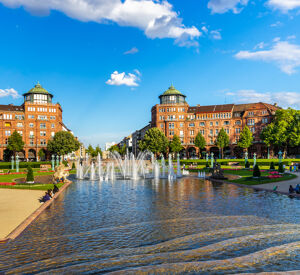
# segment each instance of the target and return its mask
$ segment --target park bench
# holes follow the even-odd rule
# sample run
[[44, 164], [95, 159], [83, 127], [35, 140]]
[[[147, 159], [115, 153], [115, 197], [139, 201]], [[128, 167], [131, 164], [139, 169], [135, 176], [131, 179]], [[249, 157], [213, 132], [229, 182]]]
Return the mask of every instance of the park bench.
[[40, 170], [43, 171], [47, 171], [51, 170], [51, 165], [49, 164], [41, 164], [40, 166]]

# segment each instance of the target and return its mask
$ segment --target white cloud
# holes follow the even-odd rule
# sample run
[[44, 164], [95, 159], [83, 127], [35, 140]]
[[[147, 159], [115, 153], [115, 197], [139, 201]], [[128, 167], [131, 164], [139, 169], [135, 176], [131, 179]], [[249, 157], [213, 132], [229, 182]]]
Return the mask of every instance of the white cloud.
[[225, 13], [231, 10], [234, 14], [240, 13], [243, 8], [244, 5], [245, 7], [248, 3], [248, 0], [210, 0], [208, 3], [208, 8], [212, 10], [212, 13]]
[[116, 71], [111, 74], [111, 78], [106, 82], [106, 84], [111, 85], [115, 85], [117, 86], [124, 85], [132, 87], [136, 87], [139, 86], [138, 81], [140, 81], [139, 76], [140, 76], [140, 72], [137, 70], [135, 70], [135, 74], [130, 73], [126, 74], [125, 72], [119, 73]]
[[147, 37], [152, 38], [170, 38], [183, 40], [183, 37], [188, 40], [193, 40], [201, 35], [199, 31], [195, 26], [187, 27], [182, 23], [182, 19], [178, 17], [178, 13], [173, 10], [173, 6], [166, 0], [91, 0], [49, 0], [45, 1], [37, 0], [0, 0], [0, 3], [13, 8], [22, 6], [31, 12], [42, 14], [47, 14], [52, 10], [56, 10], [64, 13], [70, 17], [85, 22], [91, 21], [100, 23], [104, 23], [108, 21], [114, 22], [122, 26], [129, 26], [138, 28], [144, 31]]
[[7, 89], [0, 89], [0, 98], [7, 97], [11, 96], [12, 98], [16, 99], [21, 97], [21, 95], [19, 95], [19, 94], [15, 89], [11, 88]]
[[276, 9], [278, 9], [284, 12], [288, 12], [288, 11], [293, 9], [300, 8], [300, 0], [268, 0], [268, 5]]
[[295, 69], [300, 65], [300, 45], [292, 44], [287, 41], [276, 41], [272, 48], [268, 50], [254, 51], [253, 52], [247, 51], [240, 51], [234, 56], [238, 59], [258, 60], [268, 62], [275, 63], [284, 73], [291, 74], [295, 73]]
[[257, 44], [254, 48], [255, 49], [262, 49], [266, 47], [266, 44], [263, 42], [261, 42]]
[[296, 109], [300, 109], [300, 93], [296, 92], [274, 92], [260, 93], [254, 90], [240, 90], [236, 92], [228, 92], [226, 95], [234, 97], [236, 103], [262, 102], [272, 104], [277, 103], [280, 107], [285, 108], [291, 107]]
[[135, 47], [134, 47], [129, 50], [123, 53], [126, 55], [129, 55], [138, 53], [140, 51]]
[[278, 27], [282, 25], [283, 24], [279, 21], [277, 21], [277, 22], [270, 25], [270, 27]]
[[212, 39], [219, 40], [223, 39], [222, 38], [221, 34], [219, 30], [212, 30], [210, 33]]
[[296, 35], [291, 35], [287, 37], [288, 40], [292, 40], [296, 39]]
[[204, 26], [200, 29], [205, 33], [209, 32], [208, 31], [207, 27], [205, 26]]

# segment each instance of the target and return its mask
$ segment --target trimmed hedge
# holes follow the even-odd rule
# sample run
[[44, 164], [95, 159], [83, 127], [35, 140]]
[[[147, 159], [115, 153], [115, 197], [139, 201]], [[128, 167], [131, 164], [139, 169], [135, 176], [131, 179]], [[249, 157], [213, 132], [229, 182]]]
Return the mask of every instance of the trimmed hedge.
[[[51, 161], [45, 161], [43, 162], [20, 162], [19, 164], [19, 168], [27, 168], [29, 164], [32, 168], [40, 168], [40, 165], [47, 164], [51, 164]], [[11, 162], [0, 162], [0, 169], [11, 169]]]

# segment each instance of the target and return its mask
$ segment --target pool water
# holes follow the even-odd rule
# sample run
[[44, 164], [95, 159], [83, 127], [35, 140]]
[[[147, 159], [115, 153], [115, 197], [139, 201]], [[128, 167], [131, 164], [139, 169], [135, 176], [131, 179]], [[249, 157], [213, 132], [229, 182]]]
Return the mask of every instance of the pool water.
[[194, 178], [183, 178], [172, 182], [165, 180], [141, 180], [137, 181], [119, 180], [112, 182], [82, 181], [76, 180], [54, 201], [52, 205], [15, 240], [5, 244], [0, 244], [0, 270], [8, 274], [25, 273], [57, 273], [61, 274], [80, 273], [100, 273], [133, 274], [138, 273], [155, 274], [227, 274], [249, 272], [300, 270], [300, 201], [286, 196], [239, 187], [234, 185], [215, 183]]

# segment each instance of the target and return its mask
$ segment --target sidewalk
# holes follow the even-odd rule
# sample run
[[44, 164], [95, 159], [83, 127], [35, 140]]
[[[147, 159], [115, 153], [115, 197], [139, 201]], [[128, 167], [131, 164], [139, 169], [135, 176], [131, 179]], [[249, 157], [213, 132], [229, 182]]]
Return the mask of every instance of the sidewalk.
[[4, 238], [10, 233], [29, 216], [37, 209], [42, 205], [38, 200], [43, 194], [44, 196], [45, 191], [35, 190], [8, 189], [2, 189], [1, 187], [0, 192], [0, 239]]

